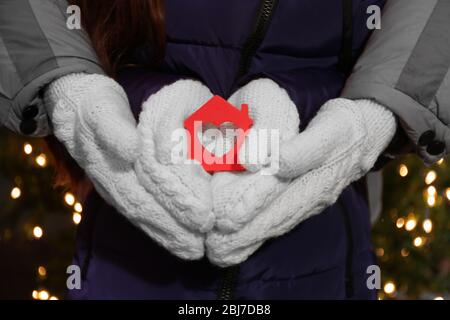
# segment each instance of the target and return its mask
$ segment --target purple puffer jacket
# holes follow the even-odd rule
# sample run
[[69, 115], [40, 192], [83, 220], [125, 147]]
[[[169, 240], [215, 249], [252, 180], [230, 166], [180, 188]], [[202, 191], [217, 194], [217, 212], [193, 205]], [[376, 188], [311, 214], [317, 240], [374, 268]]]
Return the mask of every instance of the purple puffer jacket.
[[[299, 225], [290, 233], [267, 242], [252, 256], [238, 267], [221, 269], [210, 264], [206, 259], [194, 262], [182, 261], [160, 247], [95, 194], [91, 194], [85, 205], [85, 218], [80, 226], [74, 263], [82, 267], [82, 289], [69, 291], [67, 297], [71, 299], [215, 299], [220, 298], [253, 299], [374, 299], [377, 292], [366, 287], [367, 267], [375, 263], [370, 240], [369, 212], [362, 189], [354, 183], [344, 191], [336, 204]], [[124, 72], [121, 81], [129, 96], [134, 111], [137, 116], [142, 102], [164, 85], [184, 77], [193, 77], [201, 80], [215, 93], [227, 98], [242, 84], [257, 77], [271, 78], [286, 89], [297, 106], [301, 117], [303, 129], [325, 101], [339, 96], [346, 77], [337, 67], [342, 40], [342, 1], [334, 0], [311, 1], [307, 0], [280, 0], [264, 39], [252, 60], [248, 72], [242, 77], [236, 80], [243, 44], [251, 32], [254, 19], [260, 5], [260, 0], [189, 0], [166, 0], [167, 33], [169, 41], [164, 66], [158, 73], [138, 68]], [[384, 0], [353, 0], [354, 35], [353, 40], [354, 57], [358, 55], [369, 35], [366, 25], [367, 7], [374, 4], [383, 5]], [[137, 62], [145, 63], [147, 52], [140, 49]]]

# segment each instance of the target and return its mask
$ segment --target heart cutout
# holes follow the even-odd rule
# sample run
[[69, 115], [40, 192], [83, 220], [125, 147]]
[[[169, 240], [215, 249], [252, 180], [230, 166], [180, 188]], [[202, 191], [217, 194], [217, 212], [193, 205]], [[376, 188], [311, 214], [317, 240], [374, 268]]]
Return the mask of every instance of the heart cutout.
[[197, 136], [199, 140], [205, 148], [212, 154], [218, 157], [221, 157], [229, 152], [233, 149], [237, 142], [236, 133], [237, 128], [235, 124], [231, 122], [224, 122], [219, 127], [211, 123], [207, 123], [203, 125], [201, 131], [197, 132]]

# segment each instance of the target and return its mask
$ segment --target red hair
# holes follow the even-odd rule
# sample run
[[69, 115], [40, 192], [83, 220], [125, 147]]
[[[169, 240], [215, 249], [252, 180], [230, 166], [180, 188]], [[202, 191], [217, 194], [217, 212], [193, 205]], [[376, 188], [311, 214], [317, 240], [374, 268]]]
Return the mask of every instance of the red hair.
[[119, 68], [125, 63], [132, 51], [138, 47], [148, 44], [153, 48], [154, 56], [153, 66], [163, 59], [165, 43], [164, 12], [164, 0], [70, 0], [71, 4], [80, 6], [83, 26], [90, 37], [94, 48], [106, 72], [112, 76], [114, 76]]
[[[152, 48], [153, 61], [149, 61], [148, 66], [156, 66], [161, 62], [164, 56], [165, 40], [164, 15], [164, 0], [70, 0], [70, 4], [80, 6], [81, 12], [82, 24], [90, 39], [101, 64], [107, 74], [112, 77], [116, 77], [120, 68], [127, 64], [127, 60], [133, 53], [135, 49], [147, 45]], [[86, 189], [84, 172], [71, 157], [59, 141], [53, 136], [47, 138], [47, 145], [55, 161], [56, 175], [55, 185], [68, 187], [79, 194]]]

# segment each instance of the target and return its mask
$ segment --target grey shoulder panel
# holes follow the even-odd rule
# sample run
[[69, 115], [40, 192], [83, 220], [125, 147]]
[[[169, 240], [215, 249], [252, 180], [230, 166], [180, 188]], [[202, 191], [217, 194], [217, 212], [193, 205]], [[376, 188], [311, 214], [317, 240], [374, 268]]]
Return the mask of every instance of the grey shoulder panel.
[[104, 73], [100, 65], [86, 33], [82, 30], [72, 30], [67, 27], [68, 14], [66, 14], [68, 4], [66, 0], [0, 0], [0, 125], [4, 125], [19, 133], [22, 121], [22, 110], [31, 105], [39, 107], [39, 113], [35, 120], [38, 124], [36, 131], [32, 135], [46, 135], [49, 130], [46, 121], [46, 113], [43, 104], [38, 95], [39, 91], [55, 79], [72, 72]]
[[374, 32], [347, 82], [342, 94], [345, 98], [356, 99], [374, 99], [386, 106], [398, 116], [399, 122], [418, 152], [428, 164], [450, 152], [450, 130], [448, 125], [450, 121], [450, 81], [449, 77], [450, 57], [450, 0], [388, 0], [383, 12], [382, 21], [382, 29]]
[[446, 0], [439, 0], [434, 9], [422, 33], [405, 66], [396, 86], [397, 89], [407, 94], [422, 105], [427, 108], [435, 96], [443, 81], [450, 67], [450, 1]]
[[5, 0], [0, 5], [0, 36], [19, 77], [24, 85], [27, 83], [37, 74], [41, 74], [58, 67], [55, 60], [55, 56], [41, 27], [28, 0]]

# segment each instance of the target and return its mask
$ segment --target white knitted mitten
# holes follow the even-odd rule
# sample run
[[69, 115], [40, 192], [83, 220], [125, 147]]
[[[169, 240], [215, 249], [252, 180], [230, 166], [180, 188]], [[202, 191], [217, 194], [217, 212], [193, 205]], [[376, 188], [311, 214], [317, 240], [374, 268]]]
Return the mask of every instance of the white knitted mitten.
[[[282, 144], [280, 150], [280, 166], [277, 176], [287, 178], [295, 178], [313, 169], [336, 162], [340, 162], [342, 158], [348, 159], [349, 154], [355, 159], [352, 163], [356, 169], [364, 174], [373, 167], [376, 160], [393, 137], [396, 126], [394, 116], [389, 110], [373, 101], [369, 100], [359, 100], [355, 101], [339, 98], [327, 102], [322, 108], [318, 114], [311, 122], [305, 132]], [[352, 173], [360, 176], [359, 172]]]
[[129, 220], [157, 242], [177, 256], [184, 259], [200, 259], [204, 254], [204, 236], [191, 232], [185, 228], [164, 209], [159, 204], [140, 184], [136, 175], [133, 162], [139, 155], [140, 143], [135, 121], [131, 113], [126, 95], [122, 88], [112, 79], [99, 75], [73, 74], [61, 78], [53, 82], [46, 91], [46, 106], [54, 128], [54, 134], [65, 146], [71, 155], [85, 171], [101, 196]]
[[[265, 175], [255, 170], [257, 172], [244, 172], [238, 173], [228, 172], [216, 173], [213, 178], [212, 185], [214, 200], [214, 212], [216, 216], [216, 227], [223, 232], [233, 232], [242, 228], [247, 222], [251, 220], [266, 207], [288, 187], [290, 179], [280, 179], [273, 175]], [[249, 116], [255, 121], [250, 133], [263, 138], [263, 142], [268, 145], [269, 154], [264, 156], [269, 156], [273, 148], [277, 150], [279, 149], [264, 139], [264, 135], [260, 130], [276, 130], [279, 137], [274, 143], [285, 141], [298, 135], [300, 122], [297, 109], [285, 90], [269, 79], [260, 79], [253, 81], [235, 93], [229, 100], [234, 106], [240, 106], [245, 103], [249, 105]], [[250, 151], [245, 154], [260, 152], [252, 143], [260, 146], [259, 141], [246, 140], [241, 150], [248, 146]], [[260, 167], [264, 163], [260, 163], [252, 168]], [[240, 157], [241, 163], [244, 158], [241, 152]], [[268, 132], [269, 142], [272, 132]], [[244, 165], [249, 168], [251, 164]], [[247, 159], [252, 160], [250, 155]]]
[[[249, 104], [249, 116], [254, 122], [239, 152], [239, 161], [249, 172], [257, 172], [268, 164], [272, 151], [275, 146], [271, 142], [271, 137], [277, 137], [271, 134], [272, 130], [277, 131], [279, 135], [279, 139], [278, 143], [288, 140], [296, 136], [299, 132], [300, 121], [298, 112], [296, 106], [291, 100], [286, 90], [282, 88], [271, 79], [262, 78], [252, 81], [240, 89], [229, 98], [229, 102], [238, 107], [244, 104]], [[252, 138], [256, 136], [258, 139], [258, 144], [254, 144]]]
[[211, 176], [205, 171], [199, 163], [195, 162], [180, 161], [175, 164], [172, 155], [174, 148], [180, 141], [172, 140], [172, 133], [179, 129], [184, 130], [184, 121], [193, 113], [209, 100], [213, 96], [209, 89], [199, 82], [192, 80], [180, 80], [163, 88], [157, 93], [153, 95], [144, 103], [139, 122], [138, 128], [142, 142], [142, 153], [136, 163], [136, 170], [139, 180], [149, 192], [153, 194], [160, 204], [170, 212], [176, 220], [194, 231], [207, 232], [211, 230], [214, 224], [214, 218], [212, 202], [212, 193], [210, 185]]
[[[384, 107], [367, 100], [353, 101], [342, 99], [334, 99], [326, 104], [304, 132], [285, 144], [282, 148], [283, 170], [279, 173], [285, 177], [301, 176], [292, 181], [288, 189], [267, 208], [238, 232], [230, 234], [215, 232], [209, 234], [206, 241], [207, 255], [212, 262], [220, 266], [228, 266], [243, 262], [252, 254], [268, 239], [283, 235], [311, 216], [319, 213], [335, 202], [345, 187], [365, 174], [374, 164], [378, 156], [385, 149], [395, 133], [396, 123], [393, 114]], [[295, 149], [294, 153], [283, 151]], [[285, 164], [290, 160], [289, 167]]]

